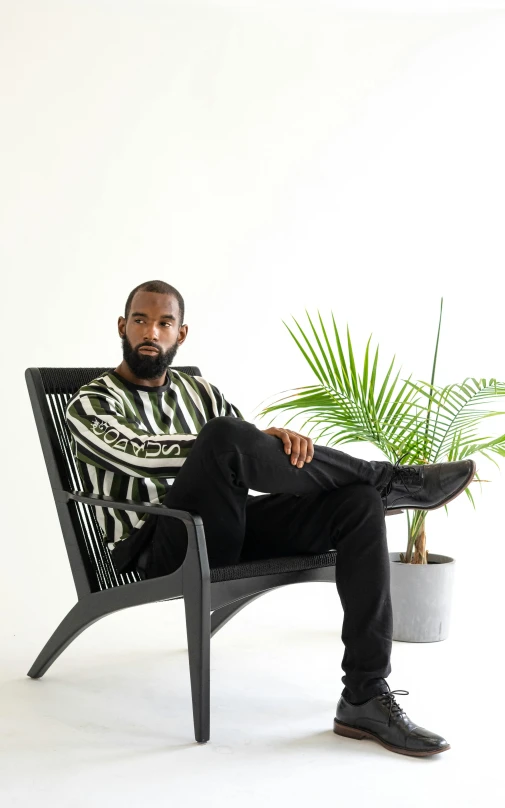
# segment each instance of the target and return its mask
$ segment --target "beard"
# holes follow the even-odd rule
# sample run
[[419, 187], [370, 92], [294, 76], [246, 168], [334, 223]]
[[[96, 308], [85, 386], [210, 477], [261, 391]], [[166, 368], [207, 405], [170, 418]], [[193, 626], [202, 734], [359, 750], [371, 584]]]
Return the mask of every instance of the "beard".
[[[123, 358], [134, 375], [141, 379], [153, 379], [158, 378], [165, 374], [168, 368], [171, 364], [177, 352], [179, 346], [176, 344], [163, 353], [161, 347], [142, 343], [135, 349], [126, 336], [122, 339], [123, 351]], [[157, 355], [153, 356], [138, 353], [138, 348], [147, 346], [152, 347], [156, 347], [159, 351]]]

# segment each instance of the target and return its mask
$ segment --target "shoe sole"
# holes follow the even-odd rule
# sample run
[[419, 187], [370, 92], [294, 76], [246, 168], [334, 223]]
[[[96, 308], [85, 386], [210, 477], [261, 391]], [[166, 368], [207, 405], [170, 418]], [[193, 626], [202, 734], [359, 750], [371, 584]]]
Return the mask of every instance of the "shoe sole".
[[[472, 461], [472, 472], [468, 480], [447, 499], [437, 505], [429, 507], [427, 506], [421, 507], [418, 505], [399, 505], [401, 506], [392, 505], [392, 508], [399, 508], [402, 510], [419, 510], [432, 511], [440, 508], [446, 505], [457, 497], [468, 487], [475, 477], [476, 471], [476, 465], [475, 461]], [[386, 508], [386, 512], [391, 509]]]
[[448, 745], [441, 748], [427, 751], [423, 751], [409, 750], [393, 745], [387, 743], [377, 735], [369, 731], [354, 727], [340, 722], [335, 717], [333, 730], [337, 735], [359, 740], [366, 739], [370, 739], [379, 743], [388, 750], [409, 756], [425, 757], [449, 750], [452, 746]]

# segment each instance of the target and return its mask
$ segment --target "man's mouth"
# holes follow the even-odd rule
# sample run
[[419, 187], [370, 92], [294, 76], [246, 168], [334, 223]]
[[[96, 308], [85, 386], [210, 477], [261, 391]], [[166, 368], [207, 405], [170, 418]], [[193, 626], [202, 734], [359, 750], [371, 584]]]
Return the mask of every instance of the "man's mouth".
[[138, 349], [138, 352], [147, 354], [152, 355], [159, 353], [159, 350], [155, 348], [145, 346]]

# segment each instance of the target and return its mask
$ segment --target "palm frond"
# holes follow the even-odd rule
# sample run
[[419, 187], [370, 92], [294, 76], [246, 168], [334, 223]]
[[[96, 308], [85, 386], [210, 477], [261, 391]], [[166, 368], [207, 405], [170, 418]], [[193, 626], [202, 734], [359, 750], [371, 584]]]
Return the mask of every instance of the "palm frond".
[[[387, 366], [385, 374], [381, 374], [379, 364], [379, 345], [372, 349], [372, 333], [368, 339], [361, 362], [356, 354], [348, 325], [346, 329], [346, 341], [342, 340], [333, 313], [331, 313], [332, 331], [326, 329], [319, 309], [317, 324], [306, 310], [309, 326], [308, 333], [293, 316], [298, 332], [284, 324], [319, 383], [289, 390], [262, 409], [258, 416], [273, 415], [273, 420], [281, 414], [289, 415], [288, 425], [298, 416], [303, 415], [303, 429], [307, 428], [313, 440], [326, 440], [329, 447], [367, 441], [379, 448], [389, 460], [413, 464], [459, 460], [479, 453], [499, 466], [493, 456], [505, 457], [505, 434], [495, 437], [479, 434], [482, 424], [496, 416], [505, 414], [505, 383], [493, 379], [464, 378], [463, 382], [437, 387], [434, 382], [440, 332], [440, 320], [430, 383], [424, 380], [413, 381], [411, 373], [406, 379], [395, 367], [396, 353]], [[411, 531], [426, 516], [426, 512], [416, 512], [412, 518]], [[467, 496], [475, 508], [473, 496], [467, 487]], [[499, 401], [503, 409], [492, 409], [493, 404]]]

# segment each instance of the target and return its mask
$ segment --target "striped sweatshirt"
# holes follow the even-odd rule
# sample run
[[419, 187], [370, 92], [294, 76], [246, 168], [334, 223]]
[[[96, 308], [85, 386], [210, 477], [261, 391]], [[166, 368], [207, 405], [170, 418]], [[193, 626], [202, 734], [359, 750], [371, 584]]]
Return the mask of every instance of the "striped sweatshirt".
[[[227, 401], [219, 390], [202, 377], [196, 377], [168, 368], [165, 385], [154, 387], [134, 385], [114, 371], [108, 371], [79, 389], [66, 406], [66, 420], [71, 436], [71, 447], [85, 491], [112, 497], [156, 504], [161, 503], [178, 470], [184, 463], [202, 427], [215, 416], [232, 416], [245, 420], [239, 410]], [[126, 542], [113, 556], [122, 560], [118, 567], [121, 572], [132, 554], [125, 551], [136, 531], [149, 519], [146, 514], [98, 507], [97, 518], [105, 541], [110, 550], [118, 550], [120, 543]]]

